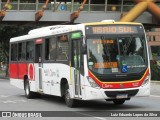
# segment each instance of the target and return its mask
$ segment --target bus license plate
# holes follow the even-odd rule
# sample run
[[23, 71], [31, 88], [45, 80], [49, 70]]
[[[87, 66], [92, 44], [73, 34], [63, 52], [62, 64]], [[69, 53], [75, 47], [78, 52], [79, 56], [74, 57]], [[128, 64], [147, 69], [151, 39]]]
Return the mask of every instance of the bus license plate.
[[119, 94], [115, 97], [119, 99], [128, 98], [128, 94]]

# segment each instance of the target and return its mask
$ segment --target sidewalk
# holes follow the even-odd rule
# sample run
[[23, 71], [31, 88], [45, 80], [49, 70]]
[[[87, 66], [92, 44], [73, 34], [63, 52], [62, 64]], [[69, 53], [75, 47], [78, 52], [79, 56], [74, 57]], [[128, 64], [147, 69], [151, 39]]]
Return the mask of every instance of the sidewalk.
[[151, 81], [151, 95], [155, 95], [160, 96], [160, 81]]
[[156, 81], [152, 80], [151, 83], [154, 84], [160, 84], [160, 81]]
[[0, 73], [0, 79], [4, 79], [8, 80], [9, 78], [4, 76], [6, 75], [5, 74], [1, 72]]

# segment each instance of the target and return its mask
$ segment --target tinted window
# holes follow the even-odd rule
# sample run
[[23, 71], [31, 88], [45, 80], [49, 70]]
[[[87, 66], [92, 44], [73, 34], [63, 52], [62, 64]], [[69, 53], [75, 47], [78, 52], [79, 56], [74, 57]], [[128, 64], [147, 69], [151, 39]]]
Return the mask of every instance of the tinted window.
[[46, 53], [45, 57], [46, 55], [45, 59], [48, 60], [55, 60], [56, 58], [56, 40], [53, 36], [52, 38], [46, 39], [45, 46], [46, 50], [45, 55]]
[[57, 60], [67, 60], [68, 58], [68, 45], [69, 47], [68, 36], [67, 35], [63, 35], [58, 37], [57, 48]]
[[[145, 68], [146, 70], [147, 63], [147, 59], [146, 50], [145, 41], [144, 37], [107, 37], [103, 39], [99, 38], [95, 36], [95, 38], [88, 38], [87, 41], [87, 47], [88, 63], [89, 67], [91, 70], [100, 74], [104, 74], [127, 73], [135, 73], [143, 71]], [[124, 69], [125, 66], [128, 69]]]
[[26, 60], [33, 60], [34, 56], [34, 42], [32, 41], [30, 41], [26, 43]]
[[17, 57], [18, 57], [17, 54], [17, 44], [11, 44], [11, 61], [17, 61], [18, 60]]
[[21, 60], [22, 53], [21, 55], [22, 51], [22, 43], [18, 43], [18, 60]]

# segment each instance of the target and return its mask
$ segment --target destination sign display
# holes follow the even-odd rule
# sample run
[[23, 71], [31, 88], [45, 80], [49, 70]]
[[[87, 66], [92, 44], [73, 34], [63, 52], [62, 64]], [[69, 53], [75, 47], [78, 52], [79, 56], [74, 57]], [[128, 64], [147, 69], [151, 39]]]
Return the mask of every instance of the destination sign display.
[[93, 40], [92, 43], [95, 44], [113, 44], [115, 42], [112, 40]]
[[95, 63], [94, 66], [94, 68], [117, 68], [118, 67], [118, 63], [116, 62], [106, 62], [102, 63], [104, 62], [98, 62], [100, 63]]
[[102, 26], [103, 25], [99, 26], [87, 26], [86, 29], [86, 34], [136, 34], [138, 33], [138, 29], [142, 28], [141, 29], [143, 28], [139, 26], [135, 26], [121, 25], [115, 25], [111, 26], [111, 25], [106, 26], [108, 25]]

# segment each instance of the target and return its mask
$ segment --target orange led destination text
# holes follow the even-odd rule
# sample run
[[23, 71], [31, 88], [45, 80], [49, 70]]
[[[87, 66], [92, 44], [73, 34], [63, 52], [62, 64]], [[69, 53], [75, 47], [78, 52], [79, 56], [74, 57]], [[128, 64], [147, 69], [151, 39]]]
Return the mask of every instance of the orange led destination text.
[[117, 26], [119, 27], [115, 26], [107, 26], [105, 27], [92, 27], [92, 30], [94, 34], [98, 34], [113, 33], [136, 33], [137, 32], [133, 27], [125, 26]]
[[103, 63], [98, 62], [100, 63], [95, 63], [94, 66], [94, 68], [117, 68], [118, 65], [117, 62], [103, 62], [105, 63], [101, 62]]
[[93, 40], [93, 44], [113, 44], [114, 43], [113, 40]]

